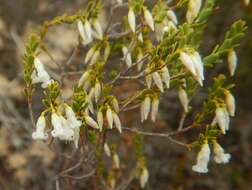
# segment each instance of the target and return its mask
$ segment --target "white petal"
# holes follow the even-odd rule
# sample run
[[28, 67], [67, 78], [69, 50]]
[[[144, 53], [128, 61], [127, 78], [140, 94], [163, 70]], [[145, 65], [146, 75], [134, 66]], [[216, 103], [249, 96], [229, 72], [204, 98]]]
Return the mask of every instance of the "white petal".
[[120, 134], [122, 131], [121, 123], [119, 118], [117, 114], [114, 112], [113, 113], [113, 121], [115, 125], [115, 126], [118, 130]]
[[144, 8], [144, 16], [145, 20], [148, 25], [152, 30], [153, 32], [154, 30], [154, 20], [152, 15], [148, 9], [146, 8]]
[[158, 112], [159, 102], [159, 100], [156, 96], [154, 99], [153, 97], [152, 104], [151, 108], [152, 106], [151, 113], [151, 119], [154, 123], [156, 121], [156, 117]]
[[173, 10], [168, 10], [167, 12], [167, 16], [176, 26], [178, 23], [177, 17]]
[[109, 107], [106, 112], [106, 115], [109, 127], [111, 130], [113, 127], [113, 114], [111, 109]]
[[188, 54], [184, 52], [180, 52], [180, 59], [183, 65], [195, 76], [196, 74], [196, 70], [193, 62], [191, 58]]
[[100, 130], [102, 130], [103, 126], [103, 115], [102, 111], [99, 110], [97, 114], [97, 120]]
[[86, 64], [90, 61], [94, 54], [96, 49], [96, 46], [94, 46], [91, 48], [90, 49], [87, 53], [85, 59], [85, 64]]
[[151, 101], [150, 97], [146, 96], [148, 97], [145, 97], [144, 102], [144, 107], [143, 111], [144, 119], [147, 120], [150, 110], [151, 106]]
[[234, 76], [236, 69], [238, 61], [238, 59], [235, 51], [234, 50], [230, 50], [228, 54], [228, 61], [229, 71], [231, 76]]
[[86, 114], [85, 119], [86, 124], [96, 129], [100, 129], [99, 128], [98, 124], [89, 116], [87, 115]]
[[95, 86], [94, 90], [95, 88], [94, 92], [95, 96], [95, 100], [97, 103], [99, 99], [101, 94], [101, 85], [99, 81], [97, 81], [95, 85]]
[[180, 101], [183, 107], [185, 112], [189, 112], [188, 111], [189, 100], [186, 92], [183, 88], [180, 88], [178, 93]]
[[230, 116], [232, 116], [232, 118], [235, 114], [235, 110], [236, 108], [235, 103], [235, 99], [232, 94], [228, 91], [227, 90], [225, 100], [228, 112], [229, 112]]

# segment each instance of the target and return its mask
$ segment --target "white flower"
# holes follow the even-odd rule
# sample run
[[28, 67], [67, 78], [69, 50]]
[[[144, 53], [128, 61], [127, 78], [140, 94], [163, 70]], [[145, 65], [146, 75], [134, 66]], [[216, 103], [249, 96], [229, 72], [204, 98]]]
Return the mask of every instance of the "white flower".
[[79, 128], [81, 125], [81, 121], [80, 121], [77, 119], [75, 114], [71, 107], [67, 105], [65, 105], [65, 110], [68, 123], [71, 128]]
[[229, 123], [230, 121], [229, 116], [227, 112], [226, 108], [222, 107], [218, 107], [215, 112], [217, 124], [218, 124], [223, 134], [227, 133], [226, 132], [229, 128]]
[[144, 17], [146, 22], [151, 29], [153, 32], [154, 30], [154, 20], [152, 15], [150, 11], [149, 11], [145, 6], [143, 10], [144, 12]]
[[122, 129], [120, 120], [118, 116], [115, 112], [112, 113], [113, 117], [113, 122], [115, 125], [115, 126], [119, 132], [120, 134], [122, 131]]
[[98, 19], [95, 19], [93, 23], [94, 28], [97, 35], [96, 35], [99, 40], [102, 40], [103, 38], [103, 30], [101, 25]]
[[84, 61], [86, 65], [89, 61], [90, 61], [94, 54], [96, 49], [96, 46], [92, 46], [94, 47], [90, 48], [86, 55], [85, 60]]
[[102, 129], [103, 127], [103, 114], [101, 110], [99, 110], [97, 114], [97, 122], [101, 132]]
[[148, 88], [150, 88], [152, 83], [152, 74], [150, 74], [150, 70], [148, 67], [145, 69], [146, 77], [145, 76], [146, 83]]
[[45, 134], [46, 122], [44, 115], [41, 115], [38, 119], [38, 120], [36, 124], [36, 131], [32, 133], [32, 138], [36, 140], [44, 140], [48, 139], [48, 135], [46, 132]]
[[196, 71], [194, 63], [192, 59], [191, 60], [191, 56], [184, 52], [180, 52], [180, 57], [179, 57], [183, 65], [195, 76], [196, 76]]
[[231, 155], [227, 153], [225, 153], [223, 148], [215, 141], [213, 147], [214, 154], [215, 154], [214, 158], [215, 162], [219, 164], [223, 163], [224, 164], [228, 163], [231, 157]]
[[128, 67], [130, 67], [132, 65], [132, 61], [131, 54], [129, 50], [126, 46], [123, 46], [122, 51], [124, 56], [123, 60], [124, 59]]
[[78, 20], [77, 23], [78, 30], [81, 37], [84, 42], [86, 40], [86, 36], [84, 26], [82, 22], [83, 21]]
[[151, 100], [149, 96], [146, 96], [144, 100], [141, 105], [141, 121], [144, 122], [142, 121], [147, 120], [148, 116], [150, 112], [151, 104]]
[[148, 181], [149, 176], [149, 172], [148, 172], [147, 168], [144, 167], [141, 172], [140, 177], [140, 184], [141, 188], [144, 188], [146, 185]]
[[228, 63], [230, 75], [233, 76], [235, 73], [237, 67], [238, 61], [238, 59], [235, 51], [233, 49], [229, 51], [228, 54]]
[[97, 80], [95, 85], [94, 90], [95, 101], [98, 102], [99, 99], [101, 94], [101, 85], [99, 81]]
[[104, 143], [104, 150], [105, 154], [109, 157], [111, 156], [111, 152], [109, 147], [107, 143]]
[[204, 79], [204, 70], [203, 63], [201, 57], [197, 51], [194, 51], [191, 55], [191, 60], [192, 58], [195, 67], [196, 73], [196, 74], [201, 80], [202, 82]]
[[161, 92], [163, 92], [164, 91], [163, 86], [162, 80], [158, 72], [153, 72], [155, 73], [152, 73], [153, 80], [156, 85]]
[[176, 26], [178, 23], [177, 17], [173, 10], [168, 10], [167, 12], [167, 16]]
[[108, 123], [109, 128], [112, 129], [113, 127], [113, 114], [111, 109], [109, 107], [106, 112], [106, 115]]
[[210, 158], [210, 149], [208, 144], [206, 142], [201, 148], [201, 149], [197, 156], [197, 161], [196, 166], [195, 164], [192, 168], [193, 171], [201, 173], [207, 173], [208, 171], [208, 165]]
[[225, 101], [227, 108], [227, 112], [228, 110], [229, 115], [233, 117], [235, 114], [236, 105], [235, 104], [235, 99], [232, 94], [228, 91], [225, 91]]
[[90, 64], [91, 65], [95, 64], [98, 60], [100, 57], [100, 50], [99, 49], [95, 51], [91, 59]]
[[170, 76], [168, 68], [166, 66], [162, 68], [161, 71], [161, 75], [162, 79], [166, 86], [166, 88], [170, 88]]
[[87, 115], [84, 117], [85, 119], [86, 124], [92, 127], [92, 128], [99, 129], [99, 127], [97, 123], [96, 124], [95, 120], [94, 120], [89, 116]]
[[158, 97], [154, 97], [152, 100], [152, 102], [151, 109], [152, 107], [151, 112], [151, 119], [154, 123], [156, 121], [156, 117], [158, 112], [159, 105], [159, 101]]
[[83, 73], [78, 83], [78, 87], [85, 85], [86, 82], [87, 84], [87, 81], [90, 76], [90, 71], [87, 71]]
[[111, 102], [114, 110], [117, 112], [119, 112], [119, 106], [118, 102], [116, 98], [113, 98]]
[[132, 8], [130, 8], [128, 14], [128, 19], [129, 25], [132, 31], [135, 32], [136, 30], [136, 19], [135, 14]]
[[87, 35], [88, 41], [92, 41], [93, 40], [92, 35], [92, 30], [90, 22], [87, 20], [85, 20], [84, 26], [86, 37]]
[[113, 163], [115, 168], [119, 169], [120, 167], [120, 160], [118, 154], [114, 153], [113, 156]]
[[186, 13], [186, 18], [188, 23], [192, 23], [194, 20], [198, 15], [202, 4], [202, 0], [189, 0], [187, 14]]
[[48, 73], [46, 71], [43, 64], [39, 59], [40, 58], [35, 58], [34, 60], [34, 64], [35, 70], [33, 72], [31, 78], [32, 76], [32, 82], [33, 84], [42, 82], [41, 87], [44, 88], [48, 88], [46, 87], [54, 81], [50, 78], [50, 77]]
[[91, 104], [94, 99], [95, 95], [95, 88], [94, 87], [90, 89], [88, 96], [89, 103]]
[[183, 107], [185, 112], [189, 112], [188, 111], [189, 100], [186, 92], [183, 88], [180, 88], [178, 94], [180, 101]]

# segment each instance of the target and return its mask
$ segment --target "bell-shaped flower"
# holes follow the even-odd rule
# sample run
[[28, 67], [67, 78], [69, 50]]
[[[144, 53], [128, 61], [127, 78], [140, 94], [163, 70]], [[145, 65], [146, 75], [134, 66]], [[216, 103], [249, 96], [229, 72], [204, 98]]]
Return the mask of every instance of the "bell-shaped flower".
[[85, 32], [86, 36], [90, 42], [91, 41], [93, 40], [92, 35], [92, 30], [90, 22], [87, 20], [85, 20], [84, 25]]
[[92, 58], [96, 50], [96, 46], [92, 46], [94, 47], [90, 48], [86, 55], [85, 60], [84, 61], [86, 65]]
[[232, 51], [231, 49], [228, 53], [228, 63], [229, 71], [231, 76], [234, 76], [237, 66], [238, 62], [238, 60], [236, 52], [232, 49]]
[[36, 125], [36, 131], [32, 133], [32, 138], [36, 140], [44, 140], [48, 139], [48, 135], [45, 131], [46, 125], [46, 121], [44, 115], [42, 114], [38, 119]]
[[90, 77], [90, 71], [89, 70], [85, 72], [84, 72], [79, 80], [78, 85], [78, 87], [84, 86], [87, 82], [88, 80], [89, 82], [88, 78]]
[[231, 157], [231, 155], [227, 153], [225, 153], [223, 148], [215, 141], [213, 145], [214, 158], [215, 162], [219, 164], [223, 163], [224, 164], [228, 163]]
[[211, 154], [210, 149], [208, 143], [205, 143], [201, 148], [201, 149], [197, 156], [197, 161], [196, 166], [195, 164], [192, 168], [193, 171], [200, 173], [207, 173], [208, 171], [208, 165], [210, 158], [210, 152]]
[[192, 59], [191, 60], [191, 56], [184, 52], [180, 52], [180, 60], [185, 67], [195, 76], [196, 76], [196, 70], [195, 65]]
[[41, 86], [43, 88], [48, 88], [46, 87], [54, 81], [50, 78], [50, 77], [48, 73], [46, 71], [43, 64], [40, 60], [39, 58], [35, 58], [34, 61], [34, 65], [35, 69], [32, 74], [31, 79], [32, 77], [32, 82], [33, 84], [38, 83], [42, 83]]
[[150, 75], [150, 69], [147, 67], [145, 70], [146, 75], [145, 78], [146, 84], [148, 88], [151, 88], [152, 82], [152, 78], [153, 78], [151, 73]]
[[152, 15], [150, 11], [145, 7], [143, 9], [144, 13], [144, 17], [146, 22], [153, 32], [155, 30], [154, 25], [154, 20]]
[[136, 17], [134, 12], [132, 8], [130, 8], [128, 14], [128, 20], [130, 28], [132, 31], [133, 32], [137, 31], [136, 30]]
[[100, 51], [98, 48], [94, 53], [91, 59], [90, 64], [91, 65], [95, 65], [93, 64], [97, 63], [98, 59], [99, 61], [100, 55]]
[[77, 119], [75, 114], [73, 110], [70, 106], [66, 105], [65, 106], [65, 111], [67, 119], [68, 124], [71, 128], [75, 129], [73, 128], [79, 128], [81, 125], [82, 124], [80, 120]]
[[114, 97], [111, 102], [114, 110], [116, 111], [114, 112], [119, 112], [119, 105], [117, 99]]
[[142, 121], [147, 120], [148, 116], [150, 112], [151, 106], [151, 98], [148, 96], [146, 96], [142, 102], [141, 105], [141, 121], [144, 122]]
[[218, 107], [215, 112], [216, 121], [221, 130], [223, 134], [226, 134], [226, 132], [229, 128], [230, 119], [227, 111], [225, 107]]
[[129, 50], [126, 46], [123, 46], [122, 51], [124, 56], [123, 59], [126, 63], [126, 64], [129, 68], [132, 64], [132, 59], [131, 54]]

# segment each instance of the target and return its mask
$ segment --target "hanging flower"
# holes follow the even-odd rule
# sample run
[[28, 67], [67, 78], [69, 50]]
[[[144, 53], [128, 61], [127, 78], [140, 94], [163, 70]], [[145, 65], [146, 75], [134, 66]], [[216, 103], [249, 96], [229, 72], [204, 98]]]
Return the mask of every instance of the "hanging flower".
[[105, 154], [109, 157], [111, 157], [111, 152], [109, 147], [107, 143], [104, 143], [104, 150]]
[[106, 113], [106, 115], [108, 123], [109, 128], [112, 129], [113, 127], [113, 120], [114, 122], [112, 110], [111, 111], [110, 107], [108, 107]]
[[201, 8], [202, 2], [202, 0], [189, 0], [187, 14], [186, 13], [186, 18], [188, 23], [192, 23], [198, 15]]
[[151, 111], [151, 119], [154, 123], [156, 121], [156, 117], [157, 117], [159, 105], [159, 101], [158, 97], [155, 96], [152, 100]]
[[178, 20], [176, 15], [174, 11], [172, 10], [168, 10], [167, 12], [167, 16], [169, 20], [171, 20], [176, 26], [178, 24]]
[[191, 56], [184, 52], [180, 52], [180, 57], [179, 57], [182, 63], [194, 76], [196, 75], [196, 71], [194, 63], [192, 59], [191, 60]]
[[215, 141], [213, 147], [213, 151], [215, 155], [214, 158], [215, 162], [219, 164], [223, 163], [224, 164], [228, 163], [231, 157], [231, 155], [227, 153], [225, 153], [223, 148]]
[[151, 29], [153, 32], [154, 30], [154, 20], [152, 15], [150, 11], [145, 7], [143, 9], [144, 13], [144, 17], [146, 22]]
[[124, 57], [123, 59], [125, 60], [127, 66], [130, 67], [132, 65], [132, 61], [131, 54], [129, 50], [126, 46], [123, 46], [122, 50]]
[[218, 107], [215, 112], [216, 121], [219, 126], [220, 127], [223, 134], [226, 134], [226, 131], [229, 130], [229, 126], [230, 120], [227, 110], [223, 107]]
[[144, 188], [146, 185], [148, 181], [149, 177], [149, 173], [146, 167], [144, 167], [141, 172], [140, 177], [139, 181], [140, 179], [140, 184], [141, 188]]
[[38, 119], [37, 123], [36, 124], [36, 131], [32, 133], [32, 138], [36, 140], [46, 140], [48, 139], [48, 135], [45, 131], [46, 125], [46, 121], [44, 115], [42, 114]]
[[132, 31], [133, 32], [135, 33], [136, 29], [136, 19], [135, 14], [132, 8], [130, 8], [128, 14], [128, 20], [130, 28]]
[[193, 171], [200, 173], [207, 173], [208, 171], [208, 165], [210, 158], [210, 152], [211, 154], [210, 149], [208, 143], [205, 143], [201, 148], [201, 149], [197, 156], [197, 161], [196, 166], [195, 164], [192, 168]]
[[178, 94], [180, 101], [183, 107], [185, 112], [187, 113], [188, 111], [189, 101], [186, 91], [182, 88], [180, 87]]
[[235, 108], [236, 110], [235, 100], [234, 96], [227, 90], [225, 92], [225, 101], [227, 108], [227, 110], [230, 116], [233, 116], [231, 117], [235, 116]]
[[155, 73], [152, 73], [153, 80], [156, 85], [161, 92], [163, 92], [164, 91], [163, 86], [162, 80], [158, 72], [153, 72]]

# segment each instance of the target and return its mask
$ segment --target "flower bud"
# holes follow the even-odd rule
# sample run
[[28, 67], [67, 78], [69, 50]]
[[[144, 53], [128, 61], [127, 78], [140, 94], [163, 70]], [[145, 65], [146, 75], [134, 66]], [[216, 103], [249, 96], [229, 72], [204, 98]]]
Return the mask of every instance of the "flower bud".
[[122, 50], [124, 57], [123, 59], [125, 60], [127, 66], [130, 67], [132, 65], [132, 61], [131, 54], [129, 50], [125, 45], [122, 49]]
[[228, 54], [228, 63], [229, 71], [231, 76], [234, 76], [237, 66], [238, 60], [236, 53], [233, 49], [229, 51]]
[[109, 107], [106, 112], [106, 115], [108, 123], [109, 128], [112, 129], [113, 127], [113, 114], [111, 109]]
[[122, 131], [122, 129], [120, 120], [118, 116], [114, 111], [113, 114], [113, 121], [115, 125], [115, 126], [119, 132], [120, 134]]
[[109, 147], [107, 143], [104, 143], [104, 150], [105, 154], [109, 157], [111, 157], [111, 152]]
[[99, 81], [97, 80], [95, 85], [94, 90], [95, 101], [98, 102], [101, 94], [101, 85]]
[[167, 12], [167, 16], [169, 19], [170, 20], [176, 25], [178, 24], [177, 16], [176, 15], [173, 10], [168, 10]]
[[98, 124], [89, 116], [87, 115], [84, 117], [85, 119], [86, 124], [93, 128], [98, 129], [99, 129], [99, 128]]
[[145, 6], [143, 10], [144, 12], [144, 17], [146, 22], [151, 29], [153, 32], [154, 30], [154, 20], [152, 15], [149, 10], [148, 10]]
[[185, 112], [187, 113], [188, 111], [189, 101], [186, 91], [182, 88], [180, 88], [178, 94], [180, 101], [183, 107]]
[[167, 66], [163, 67], [161, 71], [161, 75], [162, 79], [166, 86], [166, 88], [170, 88], [170, 76], [168, 68], [166, 67]]
[[100, 57], [100, 50], [99, 49], [95, 51], [90, 62], [90, 65], [92, 65], [96, 63]]
[[97, 114], [97, 120], [100, 130], [101, 131], [103, 127], [103, 114], [101, 110], [99, 110]]
[[188, 6], [188, 10], [186, 16], [187, 21], [188, 23], [192, 23], [198, 15], [202, 4], [202, 0], [189, 0]]
[[156, 85], [159, 89], [162, 93], [164, 91], [163, 86], [162, 80], [158, 72], [154, 72], [152, 75], [154, 81]]
[[97, 34], [98, 39], [101, 40], [103, 39], [103, 30], [100, 23], [98, 19], [95, 19], [93, 23], [93, 24], [95, 31]]
[[130, 8], [128, 14], [128, 19], [129, 25], [132, 31], [135, 32], [136, 30], [136, 19], [135, 14], [132, 8]]
[[149, 172], [148, 172], [147, 168], [144, 167], [141, 172], [140, 177], [140, 184], [141, 188], [144, 188], [146, 185], [148, 181], [149, 176]]
[[219, 126], [223, 134], [227, 133], [226, 132], [229, 128], [229, 122], [230, 122], [228, 114], [225, 108], [221, 107], [218, 107], [215, 112], [216, 116], [216, 119], [217, 123]]
[[120, 168], [120, 160], [118, 154], [114, 153], [113, 156], [113, 163], [115, 168], [118, 169]]
[[143, 108], [143, 112], [144, 120], [147, 120], [150, 110], [151, 106], [151, 100], [149, 96], [146, 96], [144, 100]]
[[158, 112], [159, 105], [159, 101], [158, 97], [154, 97], [152, 101], [152, 103], [151, 108], [152, 106], [151, 113], [151, 119], [154, 123], [156, 121], [156, 117]]
[[225, 101], [227, 108], [228, 113], [229, 111], [229, 115], [233, 117], [234, 115], [235, 117], [235, 111], [236, 107], [235, 103], [235, 99], [232, 94], [228, 91], [226, 91], [225, 94]]
[[90, 48], [86, 55], [85, 60], [84, 61], [86, 65], [89, 61], [90, 61], [94, 54], [96, 49], [96, 46], [92, 46], [94, 47]]

